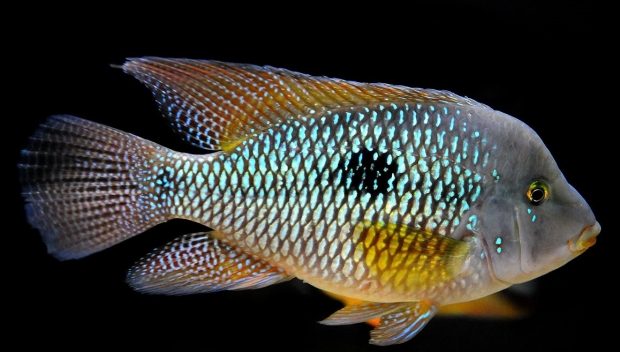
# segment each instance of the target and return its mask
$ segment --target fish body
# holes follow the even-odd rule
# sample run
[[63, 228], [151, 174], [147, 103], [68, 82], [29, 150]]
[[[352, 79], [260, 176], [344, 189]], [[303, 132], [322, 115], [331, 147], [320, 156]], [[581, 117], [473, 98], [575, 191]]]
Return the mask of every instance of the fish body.
[[181, 218], [204, 224], [213, 231], [183, 235], [140, 260], [129, 272], [127, 281], [137, 291], [162, 294], [189, 294], [231, 289], [259, 288], [296, 277], [318, 288], [357, 300], [322, 322], [334, 325], [355, 323], [380, 318], [370, 342], [381, 345], [406, 342], [418, 333], [442, 306], [477, 299], [544, 274], [563, 265], [592, 245], [601, 229], [585, 200], [568, 184], [545, 145], [533, 130], [517, 119], [475, 101], [449, 92], [378, 84], [367, 84], [306, 75], [277, 68], [184, 59], [141, 58], [129, 60], [121, 67], [150, 88], [173, 129], [194, 145], [213, 152], [199, 155], [176, 152], [136, 136], [71, 116], [53, 116], [34, 134], [21, 162], [23, 192], [30, 223], [40, 231], [50, 253], [61, 260], [77, 259], [109, 247], [167, 220]]

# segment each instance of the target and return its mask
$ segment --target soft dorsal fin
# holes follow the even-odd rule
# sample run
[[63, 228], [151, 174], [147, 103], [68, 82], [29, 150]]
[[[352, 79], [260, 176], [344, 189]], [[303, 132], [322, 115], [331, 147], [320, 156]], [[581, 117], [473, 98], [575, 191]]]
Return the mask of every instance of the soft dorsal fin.
[[181, 134], [193, 145], [209, 150], [232, 150], [245, 139], [278, 123], [339, 108], [369, 105], [378, 103], [419, 102], [427, 100], [445, 101], [465, 105], [482, 105], [470, 99], [461, 97], [450, 92], [394, 86], [380, 83], [368, 84], [323, 77], [316, 77], [279, 68], [199, 60], [146, 57], [129, 59], [122, 67], [124, 71], [134, 76], [151, 89], [163, 113], [170, 121], [176, 131]]

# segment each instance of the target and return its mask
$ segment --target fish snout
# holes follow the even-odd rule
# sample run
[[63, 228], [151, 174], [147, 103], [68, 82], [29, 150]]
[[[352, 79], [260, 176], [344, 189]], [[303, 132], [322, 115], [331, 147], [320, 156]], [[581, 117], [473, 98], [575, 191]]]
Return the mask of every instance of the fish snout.
[[601, 232], [601, 228], [600, 223], [596, 222], [592, 225], [586, 226], [579, 235], [572, 238], [568, 241], [568, 245], [570, 252], [575, 253], [581, 253], [596, 243], [596, 236]]

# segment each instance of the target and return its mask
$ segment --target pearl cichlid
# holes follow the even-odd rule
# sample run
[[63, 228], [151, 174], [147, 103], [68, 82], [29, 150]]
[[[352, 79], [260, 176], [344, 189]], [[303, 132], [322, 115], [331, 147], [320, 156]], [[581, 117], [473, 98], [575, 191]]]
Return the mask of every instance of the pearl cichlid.
[[477, 299], [552, 271], [578, 256], [595, 243], [600, 227], [586, 201], [566, 180], [538, 135], [521, 121], [475, 101], [449, 92], [380, 84], [367, 84], [307, 75], [278, 68], [185, 59], [141, 58], [127, 60], [122, 69], [149, 87], [172, 128], [191, 144], [212, 152], [201, 155], [181, 153], [122, 131], [72, 116], [51, 116], [33, 135], [19, 165], [28, 221], [39, 230], [50, 254], [60, 260], [77, 259], [105, 249], [171, 219], [186, 219], [206, 225], [211, 231], [182, 235], [143, 258], [130, 269], [126, 280], [135, 290], [146, 293], [179, 295], [228, 290], [260, 288], [296, 277], [324, 291], [362, 301], [345, 307], [321, 322], [330, 325], [350, 324], [380, 318], [369, 342], [382, 346], [408, 341], [430, 321], [440, 306]]

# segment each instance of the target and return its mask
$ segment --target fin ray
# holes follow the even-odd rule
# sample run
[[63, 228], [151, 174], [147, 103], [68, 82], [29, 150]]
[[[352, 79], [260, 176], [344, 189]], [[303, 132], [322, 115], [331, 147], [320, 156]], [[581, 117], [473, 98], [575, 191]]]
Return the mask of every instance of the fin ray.
[[368, 221], [356, 226], [354, 236], [357, 242], [364, 243], [366, 249], [374, 247], [380, 250], [387, 246], [386, 255], [367, 263], [371, 271], [381, 278], [383, 284], [390, 284], [395, 290], [406, 291], [423, 286], [428, 287], [453, 279], [460, 271], [471, 248], [470, 242], [450, 238], [425, 229], [413, 228], [407, 225], [381, 222], [377, 223]]
[[413, 304], [414, 305], [407, 304], [407, 306], [395, 311], [389, 313], [381, 317], [379, 324], [371, 331], [371, 338], [369, 342], [372, 344], [381, 346], [404, 343], [412, 338], [420, 332], [428, 323], [437, 312], [437, 307], [432, 303], [428, 301], [420, 301]]
[[146, 57], [128, 59], [122, 67], [125, 72], [132, 75], [148, 87], [154, 95], [164, 116], [168, 118], [174, 129], [192, 144], [203, 149], [230, 151], [245, 139], [274, 125], [289, 120], [312, 116], [317, 113], [329, 110], [379, 103], [402, 102], [419, 102], [425, 100], [447, 101], [463, 105], [487, 106], [449, 92], [389, 85], [380, 83], [368, 84], [323, 77], [317, 77], [274, 67], [227, 63], [216, 61]]
[[294, 277], [261, 259], [252, 256], [218, 239], [217, 231], [212, 231], [184, 235], [167, 244], [163, 247], [155, 250], [136, 263], [130, 270], [127, 276], [127, 281], [132, 288], [141, 292], [157, 294], [180, 295], [230, 290], [257, 289], [288, 280]]
[[401, 309], [410, 305], [410, 303], [395, 302], [393, 303], [367, 302], [346, 306], [345, 307], [337, 311], [327, 318], [320, 322], [321, 324], [328, 325], [345, 325], [365, 322], [380, 317], [393, 311]]
[[22, 151], [22, 157], [19, 165], [22, 193], [26, 202], [26, 211], [30, 224], [39, 230], [50, 254], [61, 260], [80, 258], [111, 246], [146, 230], [167, 219], [167, 209], [163, 207], [154, 209], [149, 201], [152, 189], [144, 183], [151, 173], [150, 164], [156, 155], [165, 152], [166, 148], [128, 133], [75, 117], [65, 116], [51, 116], [34, 134], [26, 150]]

